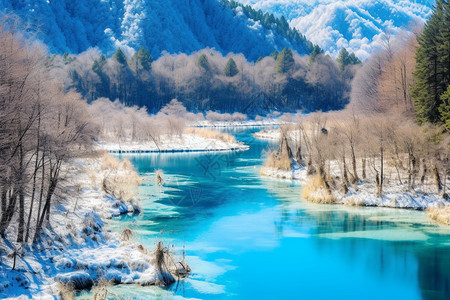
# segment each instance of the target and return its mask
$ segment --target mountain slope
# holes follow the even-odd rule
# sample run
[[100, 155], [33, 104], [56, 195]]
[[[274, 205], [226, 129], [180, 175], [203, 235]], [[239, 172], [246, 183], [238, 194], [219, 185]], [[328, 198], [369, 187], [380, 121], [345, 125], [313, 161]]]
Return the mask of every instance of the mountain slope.
[[335, 57], [341, 48], [345, 47], [350, 51], [356, 53], [358, 57], [365, 59], [382, 45], [382, 37], [384, 32], [395, 33], [403, 29], [407, 29], [410, 22], [424, 22], [429, 16], [431, 12], [431, 7], [435, 4], [435, 0], [403, 0], [399, 1], [387, 0], [374, 1], [368, 0], [340, 0], [334, 1], [326, 0], [237, 0], [243, 4], [250, 5], [255, 8], [278, 15], [284, 15], [288, 18], [290, 25], [296, 28], [301, 32], [312, 42], [317, 44]]
[[130, 51], [143, 47], [149, 49], [154, 57], [159, 57], [164, 50], [170, 53], [190, 53], [206, 47], [214, 48], [225, 54], [229, 52], [242, 53], [250, 60], [255, 60], [260, 56], [266, 56], [275, 50], [280, 50], [286, 46], [296, 50], [300, 53], [309, 53], [307, 41], [296, 41], [262, 25], [244, 15], [241, 8], [231, 8], [222, 1], [214, 0], [95, 0], [61, 0], [57, 1], [37, 0], [0, 0], [0, 9], [4, 12], [14, 12], [26, 23], [39, 29], [39, 38], [47, 44], [52, 52], [60, 53], [65, 52], [78, 53], [95, 46], [110, 54], [118, 46]]

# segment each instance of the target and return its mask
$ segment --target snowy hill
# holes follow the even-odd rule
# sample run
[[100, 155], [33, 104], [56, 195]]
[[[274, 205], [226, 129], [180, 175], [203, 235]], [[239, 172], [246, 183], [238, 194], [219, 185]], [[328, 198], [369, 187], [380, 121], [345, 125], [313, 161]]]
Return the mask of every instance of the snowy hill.
[[402, 0], [398, 1], [388, 0], [373, 1], [369, 0], [339, 0], [335, 1], [327, 0], [236, 0], [241, 3], [263, 11], [273, 13], [278, 16], [283, 15], [289, 20], [290, 24], [301, 32], [312, 42], [317, 44], [332, 55], [336, 56], [341, 47], [345, 47], [363, 60], [379, 48], [382, 41], [383, 32], [395, 33], [402, 29], [407, 29], [411, 22], [423, 22], [431, 15], [431, 8], [435, 4], [435, 0]]
[[65, 52], [78, 53], [95, 46], [110, 54], [118, 46], [129, 52], [142, 47], [149, 49], [154, 57], [159, 57], [164, 50], [170, 53], [189, 53], [207, 47], [213, 48], [225, 54], [229, 52], [242, 53], [250, 60], [255, 60], [260, 56], [266, 56], [275, 50], [279, 51], [286, 46], [296, 50], [300, 53], [309, 53], [305, 40], [300, 42], [279, 34], [274, 30], [265, 27], [244, 15], [241, 8], [231, 8], [221, 0], [76, 0], [60, 0], [56, 1], [38, 0], [0, 0], [0, 11], [17, 13], [24, 22], [38, 29], [39, 37], [54, 52], [60, 53]]

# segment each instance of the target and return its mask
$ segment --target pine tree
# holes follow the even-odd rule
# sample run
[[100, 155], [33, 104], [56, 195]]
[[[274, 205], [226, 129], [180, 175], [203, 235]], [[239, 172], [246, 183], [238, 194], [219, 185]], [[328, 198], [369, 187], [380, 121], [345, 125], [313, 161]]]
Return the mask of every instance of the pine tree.
[[340, 51], [336, 60], [342, 72], [344, 70], [346, 66], [350, 64], [350, 55], [346, 48], [342, 48]]
[[277, 60], [277, 58], [279, 54], [280, 53], [276, 50], [270, 54], [270, 57], [274, 58], [274, 60]]
[[106, 64], [106, 58], [102, 53], [99, 58], [95, 60], [93, 64], [92, 69], [95, 73], [101, 73], [105, 64]]
[[282, 51], [278, 56], [276, 62], [276, 72], [282, 74], [282, 73], [286, 73], [293, 67], [294, 63], [293, 55], [291, 49], [285, 47]]
[[230, 58], [227, 63], [225, 67], [224, 72], [225, 76], [230, 77], [232, 77], [239, 73], [237, 66], [235, 62], [232, 58]]
[[202, 68], [206, 71], [208, 71], [210, 67], [209, 64], [206, 54], [201, 54], [197, 60], [196, 65], [197, 67], [201, 67]]
[[125, 65], [127, 64], [127, 60], [125, 55], [121, 48], [118, 48], [114, 54], [113, 57], [113, 59], [120, 63], [120, 64]]
[[316, 62], [315, 61], [316, 57], [323, 52], [321, 48], [317, 45], [315, 45], [310, 55], [310, 63]]
[[450, 85], [449, 85], [446, 92], [442, 94], [441, 99], [442, 102], [439, 108], [440, 116], [441, 114], [441, 119], [447, 131], [450, 132]]
[[153, 61], [153, 58], [148, 50], [144, 48], [142, 48], [134, 54], [130, 61], [130, 66], [136, 71], [142, 70], [149, 71], [151, 70], [151, 65]]
[[449, 36], [448, 32], [450, 27], [449, 14], [449, 3], [442, 0], [437, 0], [436, 7], [430, 19], [426, 24], [422, 34], [418, 39], [419, 45], [416, 55], [416, 70], [414, 74], [416, 78], [416, 82], [412, 88], [412, 93], [416, 114], [416, 119], [420, 125], [426, 122], [439, 123], [443, 120], [439, 109], [442, 103], [441, 96], [447, 89], [450, 82], [450, 74], [449, 61], [450, 51], [448, 41]]
[[354, 53], [349, 53], [346, 48], [342, 48], [340, 51], [336, 60], [342, 72], [348, 65], [351, 65], [360, 64], [361, 62], [356, 56]]

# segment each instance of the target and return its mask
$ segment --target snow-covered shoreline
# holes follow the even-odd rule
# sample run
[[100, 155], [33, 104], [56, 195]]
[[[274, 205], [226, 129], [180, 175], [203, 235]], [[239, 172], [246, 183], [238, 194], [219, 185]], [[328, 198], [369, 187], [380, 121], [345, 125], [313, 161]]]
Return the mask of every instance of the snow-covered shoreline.
[[100, 142], [96, 145], [98, 150], [104, 150], [111, 153], [167, 153], [190, 152], [200, 152], [223, 151], [242, 151], [250, 149], [247, 145], [237, 142], [227, 142], [220, 140], [211, 138], [207, 138], [196, 135], [188, 134], [183, 134], [180, 136], [170, 136], [166, 135], [161, 137], [159, 142], [150, 141], [142, 142], [110, 143], [104, 142]]
[[219, 127], [217, 128], [224, 127], [261, 127], [274, 126], [278, 126], [288, 123], [277, 119], [273, 119], [265, 118], [261, 120], [232, 121], [211, 121], [205, 120], [196, 122], [191, 126], [198, 127]]
[[[161, 276], [153, 262], [153, 256], [142, 245], [120, 235], [108, 231], [107, 226], [108, 219], [124, 214], [139, 212], [139, 203], [134, 200], [130, 201], [124, 201], [116, 199], [108, 195], [100, 188], [91, 182], [101, 180], [102, 164], [102, 158], [91, 158], [78, 161], [68, 169], [68, 173], [77, 174], [73, 187], [81, 189], [79, 196], [70, 197], [52, 208], [51, 219], [51, 226], [45, 227], [42, 236], [35, 245], [22, 247], [6, 239], [0, 242], [0, 249], [4, 254], [0, 263], [0, 275], [3, 279], [0, 283], [0, 298], [29, 298], [52, 299], [56, 296], [63, 299], [62, 292], [66, 287], [78, 289], [84, 289], [92, 287], [99, 279], [116, 284], [129, 284], [152, 285], [161, 283]], [[14, 264], [13, 252], [18, 253]]]
[[[407, 191], [406, 186], [392, 185], [387, 184], [384, 189], [384, 193], [381, 197], [377, 197], [375, 193], [376, 187], [373, 183], [366, 181], [361, 181], [356, 191], [354, 187], [350, 186], [347, 194], [339, 190], [333, 190], [333, 197], [336, 199], [334, 204], [340, 204], [354, 206], [384, 207], [395, 208], [421, 210], [426, 210], [430, 208], [438, 208], [450, 205], [449, 201], [434, 193], [415, 192]], [[285, 171], [273, 168], [263, 167], [261, 170], [261, 175], [266, 177], [287, 180], [292, 180], [305, 185], [311, 177], [307, 175], [306, 167], [294, 167], [293, 171]]]

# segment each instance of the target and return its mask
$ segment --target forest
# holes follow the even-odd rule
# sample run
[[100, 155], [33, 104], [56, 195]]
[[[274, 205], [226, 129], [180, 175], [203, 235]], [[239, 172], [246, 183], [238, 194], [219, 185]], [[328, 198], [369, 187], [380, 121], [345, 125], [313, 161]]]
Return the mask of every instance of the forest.
[[183, 54], [173, 55], [167, 53], [154, 62], [148, 50], [142, 48], [130, 58], [119, 48], [112, 57], [107, 58], [95, 48], [76, 56], [72, 55], [54, 56], [50, 59], [52, 65], [67, 78], [64, 85], [66, 90], [74, 89], [83, 95], [89, 102], [101, 97], [118, 100], [127, 105], [146, 106], [150, 112], [156, 112], [172, 99], [176, 98], [191, 111], [198, 112], [211, 110], [231, 113], [237, 111], [252, 115], [269, 113], [274, 110], [294, 112], [298, 111], [309, 112], [319, 110], [327, 111], [341, 109], [348, 103], [350, 92], [350, 83], [359, 61], [354, 55], [343, 50], [342, 54], [345, 59], [339, 63], [323, 53], [321, 49], [316, 46], [310, 56], [301, 56], [287, 47], [280, 52], [275, 52], [270, 56], [261, 58], [255, 63], [247, 61], [243, 55], [229, 54], [225, 56], [213, 49], [205, 49], [190, 55]]

